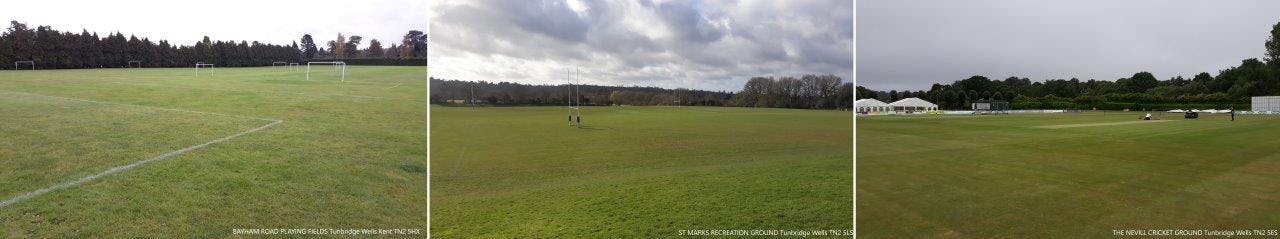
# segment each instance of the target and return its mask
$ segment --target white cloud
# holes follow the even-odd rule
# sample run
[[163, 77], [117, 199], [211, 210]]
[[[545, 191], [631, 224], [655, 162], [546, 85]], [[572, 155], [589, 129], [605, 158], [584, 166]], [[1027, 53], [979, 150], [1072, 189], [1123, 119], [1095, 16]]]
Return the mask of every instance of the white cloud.
[[598, 1], [516, 0], [456, 1], [447, 0], [429, 2], [428, 15], [431, 19], [430, 57], [432, 62], [431, 77], [448, 79], [519, 82], [537, 84], [562, 84], [565, 68], [578, 67], [584, 71], [584, 78], [591, 84], [655, 86], [670, 88], [679, 87], [718, 90], [738, 90], [750, 76], [816, 74], [835, 74], [847, 80], [852, 78], [852, 3], [844, 1]]

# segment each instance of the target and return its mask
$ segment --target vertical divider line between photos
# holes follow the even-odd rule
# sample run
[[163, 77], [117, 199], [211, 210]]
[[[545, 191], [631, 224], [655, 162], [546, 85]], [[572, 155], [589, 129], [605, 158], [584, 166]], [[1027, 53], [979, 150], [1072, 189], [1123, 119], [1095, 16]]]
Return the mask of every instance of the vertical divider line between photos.
[[[852, 238], [857, 238], [857, 206], [856, 191], [857, 179], [856, 174], [857, 168], [856, 139], [856, 109], [852, 102], [850, 106], [851, 140], [851, 164], [852, 168], [851, 173], [851, 214], [852, 218], [851, 222]], [[857, 14], [857, 3], [852, 5], [852, 13], [850, 21], [853, 36], [850, 36], [852, 46], [851, 48], [850, 57], [852, 57], [851, 74], [854, 89], [850, 93], [855, 95], [851, 98], [856, 102], [857, 82], [857, 42], [856, 38], [857, 30], [856, 20]]]

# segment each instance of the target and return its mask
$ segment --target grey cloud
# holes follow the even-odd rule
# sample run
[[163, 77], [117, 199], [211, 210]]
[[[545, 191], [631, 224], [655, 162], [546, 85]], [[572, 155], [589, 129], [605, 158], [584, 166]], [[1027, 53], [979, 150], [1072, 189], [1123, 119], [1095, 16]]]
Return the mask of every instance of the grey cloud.
[[558, 39], [570, 41], [581, 41], [586, 35], [590, 19], [579, 16], [575, 11], [571, 10], [565, 2], [552, 0], [505, 0], [496, 4], [509, 19], [511, 23], [515, 24], [528, 31], [543, 34]]
[[679, 87], [719, 90], [738, 90], [750, 76], [796, 75], [810, 73], [835, 74], [847, 80], [852, 78], [852, 4], [841, 1], [762, 1], [712, 0], [693, 2], [649, 1], [584, 1], [587, 10], [579, 14], [565, 1], [432, 1], [428, 8], [436, 14], [431, 20], [432, 62], [458, 62], [466, 60], [473, 63], [431, 69], [434, 78], [484, 77], [470, 80], [503, 81], [540, 84], [558, 84], [566, 67], [580, 67], [592, 74], [591, 83], [598, 84]]
[[657, 5], [657, 12], [662, 16], [662, 20], [671, 28], [680, 34], [684, 39], [699, 43], [713, 42], [719, 40], [723, 37], [724, 31], [713, 25], [706, 19], [703, 13], [695, 9], [692, 1], [673, 1], [664, 3]]

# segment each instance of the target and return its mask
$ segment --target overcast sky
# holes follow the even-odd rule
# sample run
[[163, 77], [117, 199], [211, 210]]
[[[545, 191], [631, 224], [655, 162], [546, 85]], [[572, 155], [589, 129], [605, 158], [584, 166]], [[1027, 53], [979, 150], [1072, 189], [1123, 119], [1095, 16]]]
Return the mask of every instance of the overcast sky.
[[989, 0], [970, 1], [860, 0], [857, 9], [857, 44], [858, 84], [879, 90], [926, 90], [933, 83], [948, 83], [975, 75], [983, 75], [993, 79], [1003, 79], [1011, 76], [1028, 77], [1035, 81], [1076, 78], [1114, 81], [1141, 71], [1149, 71], [1162, 80], [1179, 75], [1189, 78], [1200, 71], [1217, 75], [1218, 70], [1238, 65], [1245, 58], [1262, 58], [1265, 50], [1263, 45], [1272, 25], [1280, 21], [1280, 1], [1207, 1], [1130, 0], [1120, 1], [1093, 0], [1051, 1]]
[[853, 50], [853, 2], [848, 0], [818, 1], [727, 0], [683, 1], [642, 0], [632, 1], [521, 0], [446, 0], [429, 2], [431, 76], [435, 78], [542, 84], [565, 84], [565, 68], [576, 67], [582, 70], [582, 84], [630, 85], [738, 91], [749, 77], [812, 74], [834, 74], [848, 81], [852, 78]]
[[287, 1], [253, 0], [179, 1], [150, 0], [144, 1], [102, 1], [33, 0], [29, 1], [6, 1], [0, 5], [0, 17], [6, 29], [12, 19], [26, 23], [33, 28], [38, 25], [48, 25], [57, 30], [78, 33], [83, 29], [101, 34], [120, 32], [149, 38], [154, 41], [165, 39], [174, 44], [191, 45], [207, 34], [213, 40], [256, 41], [275, 44], [288, 44], [301, 39], [302, 34], [311, 33], [319, 46], [323, 46], [327, 41], [336, 39], [338, 33], [363, 36], [362, 48], [375, 38], [387, 45], [393, 42], [398, 43], [409, 30], [426, 31], [427, 19], [425, 14], [426, 4], [424, 0], [371, 0], [367, 1], [333, 0]]

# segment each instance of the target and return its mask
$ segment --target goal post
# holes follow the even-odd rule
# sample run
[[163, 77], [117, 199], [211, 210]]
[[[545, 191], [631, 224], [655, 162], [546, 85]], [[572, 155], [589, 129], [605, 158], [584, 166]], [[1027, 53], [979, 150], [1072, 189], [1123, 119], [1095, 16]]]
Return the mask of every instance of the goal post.
[[26, 64], [30, 66], [30, 70], [35, 70], [35, 65], [34, 61], [15, 61], [14, 64], [14, 70], [22, 69], [20, 68], [20, 64]]
[[578, 85], [576, 81], [580, 73], [577, 69], [574, 69], [572, 74], [567, 68], [566, 73], [567, 85], [569, 96], [568, 102], [569, 110], [568, 120], [571, 127], [581, 128], [582, 124], [581, 119], [581, 101], [580, 103], [581, 94]]
[[213, 72], [214, 64], [207, 64], [203, 62], [197, 62], [195, 65], [195, 70], [196, 76], [199, 76], [200, 69], [203, 67], [208, 69], [210, 77], [211, 76], [213, 76]]
[[307, 62], [306, 75], [306, 79], [310, 81], [310, 74], [312, 70], [312, 65], [317, 64], [323, 64], [332, 65], [331, 67], [336, 70], [341, 72], [341, 82], [345, 82], [345, 75], [347, 68], [347, 64], [342, 61], [332, 61], [328, 62]]
[[[128, 61], [127, 63], [127, 67], [129, 68], [142, 68], [142, 61]], [[136, 64], [136, 67], [135, 66]]]

